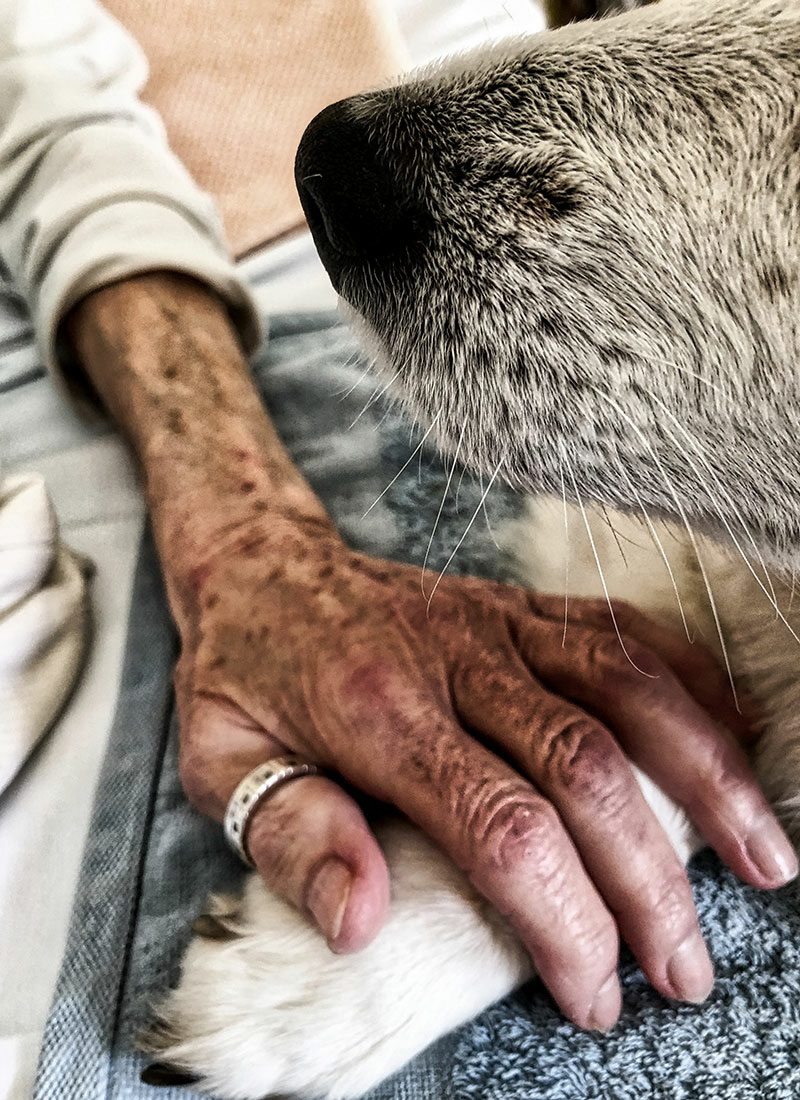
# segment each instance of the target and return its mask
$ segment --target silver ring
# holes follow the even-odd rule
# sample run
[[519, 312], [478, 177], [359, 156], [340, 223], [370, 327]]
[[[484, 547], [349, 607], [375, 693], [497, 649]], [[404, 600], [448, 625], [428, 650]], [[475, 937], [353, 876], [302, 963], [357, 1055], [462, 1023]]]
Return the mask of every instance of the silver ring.
[[242, 779], [234, 791], [227, 806], [223, 824], [225, 838], [232, 849], [251, 868], [255, 866], [247, 850], [247, 834], [252, 814], [265, 797], [283, 783], [300, 777], [321, 774], [321, 769], [316, 765], [295, 755], [287, 755], [274, 758], [256, 767]]

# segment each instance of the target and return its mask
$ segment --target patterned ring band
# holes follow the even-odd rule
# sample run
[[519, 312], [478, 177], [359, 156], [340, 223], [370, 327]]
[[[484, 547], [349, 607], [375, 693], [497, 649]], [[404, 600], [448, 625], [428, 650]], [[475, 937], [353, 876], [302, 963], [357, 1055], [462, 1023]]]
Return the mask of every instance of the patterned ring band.
[[285, 782], [301, 777], [321, 774], [322, 770], [318, 766], [295, 755], [287, 755], [274, 758], [256, 767], [242, 779], [235, 789], [226, 809], [223, 826], [225, 838], [230, 846], [249, 867], [255, 867], [247, 848], [247, 834], [252, 814], [264, 798]]

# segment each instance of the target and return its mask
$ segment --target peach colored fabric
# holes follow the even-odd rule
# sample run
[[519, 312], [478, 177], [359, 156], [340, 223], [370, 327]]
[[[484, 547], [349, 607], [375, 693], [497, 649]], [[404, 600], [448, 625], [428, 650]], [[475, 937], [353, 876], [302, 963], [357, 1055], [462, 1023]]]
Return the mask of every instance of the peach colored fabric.
[[216, 198], [233, 252], [238, 256], [302, 224], [302, 213], [294, 188], [293, 163], [296, 147], [307, 122], [327, 103], [386, 81], [403, 69], [405, 57], [393, 14], [383, 0], [103, 0], [106, 7], [137, 39], [149, 60], [150, 76], [142, 97], [161, 113], [172, 147], [202, 187]]

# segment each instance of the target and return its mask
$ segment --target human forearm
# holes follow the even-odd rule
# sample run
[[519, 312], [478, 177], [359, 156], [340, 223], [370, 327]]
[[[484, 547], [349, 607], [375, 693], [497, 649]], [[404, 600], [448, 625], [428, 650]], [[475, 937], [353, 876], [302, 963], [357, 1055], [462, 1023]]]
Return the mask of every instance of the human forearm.
[[65, 331], [78, 359], [106, 407], [130, 440], [141, 464], [148, 502], [168, 580], [180, 588], [210, 553], [223, 548], [226, 538], [259, 518], [329, 521], [322, 506], [295, 467], [275, 433], [255, 391], [241, 347], [223, 304], [207, 288], [183, 276], [162, 272], [129, 278], [88, 295], [70, 314]]

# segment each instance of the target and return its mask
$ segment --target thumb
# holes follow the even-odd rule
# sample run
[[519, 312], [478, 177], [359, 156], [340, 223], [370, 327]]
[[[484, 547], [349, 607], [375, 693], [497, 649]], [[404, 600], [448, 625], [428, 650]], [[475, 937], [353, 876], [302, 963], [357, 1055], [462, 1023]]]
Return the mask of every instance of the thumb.
[[[384, 857], [357, 803], [332, 779], [321, 775], [292, 779], [265, 796], [250, 816], [247, 833], [247, 850], [260, 875], [273, 890], [307, 915], [322, 932], [332, 950], [342, 953], [359, 950], [373, 939], [384, 923], [389, 901], [389, 877]], [[188, 721], [181, 726], [180, 779], [191, 802], [201, 811], [221, 822], [236, 785], [256, 766], [293, 750], [256, 726], [249, 717], [227, 701], [213, 697], [194, 698]]]

